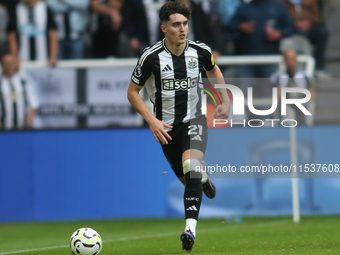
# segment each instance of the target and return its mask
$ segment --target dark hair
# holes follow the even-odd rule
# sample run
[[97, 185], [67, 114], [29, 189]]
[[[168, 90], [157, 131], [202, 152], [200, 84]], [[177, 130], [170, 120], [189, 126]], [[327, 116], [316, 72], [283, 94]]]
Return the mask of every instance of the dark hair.
[[190, 9], [184, 5], [184, 4], [177, 0], [173, 1], [170, 1], [165, 3], [161, 8], [159, 12], [159, 17], [161, 21], [161, 22], [170, 20], [169, 16], [176, 13], [180, 14], [184, 16], [189, 20], [190, 20], [191, 16], [191, 9]]

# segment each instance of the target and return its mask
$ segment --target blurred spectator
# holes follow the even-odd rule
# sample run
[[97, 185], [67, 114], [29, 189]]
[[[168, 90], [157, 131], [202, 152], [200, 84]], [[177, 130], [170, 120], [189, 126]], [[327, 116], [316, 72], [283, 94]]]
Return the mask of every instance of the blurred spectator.
[[[160, 24], [158, 14], [160, 7], [164, 4], [165, 0], [126, 0], [125, 20], [124, 22], [125, 26], [125, 30], [130, 39], [130, 45], [135, 51], [144, 49], [149, 44], [153, 44], [162, 39], [164, 36], [160, 29]], [[201, 41], [208, 44], [212, 49], [215, 57], [219, 56], [221, 48], [221, 41], [217, 28], [213, 27], [211, 23], [211, 17], [203, 11], [201, 4], [188, 0], [180, 0], [192, 10], [192, 17], [188, 24], [192, 26], [192, 29], [189, 29], [188, 39]]]
[[8, 24], [9, 18], [7, 12], [6, 6], [0, 3], [0, 56], [7, 51], [8, 51], [8, 42], [6, 29]]
[[167, 0], [142, 0], [145, 7], [146, 14], [148, 27], [149, 35], [149, 43], [152, 45], [164, 37], [164, 35], [161, 31], [160, 26], [161, 25], [159, 19], [159, 11], [161, 7], [166, 1]]
[[225, 50], [226, 54], [235, 54], [235, 39], [237, 38], [238, 32], [239, 31], [230, 31], [229, 29], [225, 29], [223, 28], [227, 27], [230, 21], [235, 14], [242, 2], [241, 0], [217, 0], [218, 10], [218, 12], [221, 18], [222, 27], [220, 30], [224, 40]]
[[279, 0], [284, 2], [289, 9], [291, 16], [294, 20], [296, 33], [306, 36], [309, 40], [315, 47], [314, 52], [314, 57], [316, 61], [316, 69], [315, 75], [318, 77], [330, 77], [330, 75], [324, 71], [325, 63], [325, 56], [326, 46], [328, 41], [329, 33], [325, 26], [322, 26], [322, 22], [319, 8], [316, 0]]
[[1, 63], [3, 72], [0, 77], [0, 129], [5, 130], [22, 129], [31, 127], [32, 122], [36, 113], [36, 110], [38, 106], [37, 98], [33, 92], [31, 85], [17, 73], [17, 64], [13, 55], [6, 53], [1, 58]]
[[191, 19], [188, 23], [189, 27], [187, 38], [191, 40], [197, 41], [201, 41], [205, 43], [211, 47], [213, 54], [215, 58], [221, 55], [220, 53], [221, 49], [221, 45], [220, 44], [221, 40], [216, 27], [212, 26], [211, 22], [211, 18], [204, 12], [200, 4], [195, 3], [191, 0], [179, 0], [184, 4], [192, 10]]
[[93, 11], [91, 21], [92, 43], [93, 58], [106, 58], [112, 56], [117, 56], [118, 53], [119, 37], [122, 30], [123, 19], [122, 12], [124, 1], [122, 0], [91, 0], [91, 7]]
[[321, 24], [324, 25], [325, 23], [325, 12], [324, 14], [325, 8], [325, 1], [323, 0], [317, 0], [317, 2], [320, 14], [321, 20]]
[[[142, 50], [147, 46], [155, 43], [163, 38], [163, 34], [160, 29], [160, 24], [158, 14], [159, 9], [165, 1], [163, 0], [156, 1], [144, 0], [125, 0], [126, 7], [124, 11], [124, 25], [125, 31], [130, 39], [130, 47], [134, 50], [136, 54]], [[222, 45], [220, 36], [216, 27], [212, 26], [211, 21], [211, 17], [203, 11], [201, 4], [188, 0], [180, 0], [192, 10], [192, 17], [188, 24], [193, 27], [189, 31], [188, 39], [201, 41], [208, 44], [212, 48], [215, 57], [219, 56]]]
[[14, 5], [20, 2], [22, 0], [0, 0], [0, 4], [10, 5]]
[[218, 10], [222, 19], [224, 25], [227, 26], [235, 14], [241, 4], [241, 0], [218, 0]]
[[58, 30], [59, 48], [59, 59], [82, 59], [84, 56], [84, 41], [82, 36], [85, 28], [86, 20], [86, 12], [89, 6], [90, 0], [47, 0], [47, 6], [51, 9], [55, 16], [55, 20], [57, 25]]
[[[307, 76], [302, 70], [299, 70], [297, 58], [297, 52], [293, 49], [289, 49], [283, 53], [286, 70], [284, 71], [275, 73], [271, 76], [271, 80], [273, 85], [278, 88], [278, 98], [281, 99], [281, 87], [295, 87], [308, 89], [311, 93], [311, 99], [314, 100], [315, 98], [315, 87], [312, 78]], [[295, 106], [294, 111], [295, 111], [296, 119], [299, 124], [306, 124], [306, 118], [304, 114]], [[288, 93], [289, 98], [300, 98], [302, 94], [298, 93], [294, 94], [295, 93]]]
[[[140, 55], [143, 49], [150, 45], [149, 40], [150, 42], [150, 37], [149, 33], [148, 24], [145, 7], [142, 0], [125, 0], [124, 7], [124, 30], [129, 40], [129, 45], [132, 51], [133, 51], [132, 55], [136, 57]], [[157, 24], [159, 24], [158, 16], [157, 18]]]
[[[254, 0], [247, 4], [242, 4], [237, 11], [235, 15], [231, 20], [227, 28], [232, 32], [237, 32], [238, 36], [236, 40], [237, 44], [236, 49], [236, 53], [240, 55], [272, 55], [279, 54], [279, 42], [282, 37], [290, 36], [294, 30], [293, 24], [288, 11], [285, 5], [274, 0]], [[243, 77], [247, 78], [256, 77], [268, 77], [275, 71], [276, 65], [245, 65], [238, 68], [238, 77]]]
[[10, 52], [19, 60], [30, 61], [47, 61], [52, 66], [56, 65], [57, 61], [58, 47], [58, 41], [57, 37], [56, 26], [52, 12], [48, 8], [45, 2], [34, 0], [26, 0], [25, 3], [20, 3], [10, 10], [10, 20], [8, 28], [8, 36]]
[[211, 26], [213, 27], [214, 32], [216, 35], [216, 39], [220, 40], [215, 43], [218, 44], [218, 49], [221, 55], [226, 55], [230, 53], [229, 48], [228, 50], [229, 45], [226, 44], [226, 41], [223, 34], [224, 34], [224, 26], [221, 14], [219, 11], [219, 0], [191, 0], [194, 2], [200, 5], [202, 9], [205, 13], [210, 19]]
[[210, 16], [211, 22], [214, 25], [219, 25], [219, 23], [221, 18], [219, 13], [219, 9], [218, 0], [191, 0], [197, 4], [199, 4], [204, 12], [209, 16]]

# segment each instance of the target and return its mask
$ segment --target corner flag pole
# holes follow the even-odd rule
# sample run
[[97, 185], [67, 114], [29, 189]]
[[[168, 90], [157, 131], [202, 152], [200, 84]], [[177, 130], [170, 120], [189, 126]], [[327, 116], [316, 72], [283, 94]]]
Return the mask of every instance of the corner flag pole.
[[[299, 195], [298, 184], [298, 180], [297, 149], [297, 148], [297, 147], [296, 126], [288, 128], [290, 129], [290, 146], [292, 170], [291, 174], [292, 180], [292, 200], [293, 218], [293, 222], [295, 223], [299, 223], [300, 221], [300, 210]], [[290, 107], [289, 106], [290, 115], [294, 120], [295, 118], [295, 111]]]

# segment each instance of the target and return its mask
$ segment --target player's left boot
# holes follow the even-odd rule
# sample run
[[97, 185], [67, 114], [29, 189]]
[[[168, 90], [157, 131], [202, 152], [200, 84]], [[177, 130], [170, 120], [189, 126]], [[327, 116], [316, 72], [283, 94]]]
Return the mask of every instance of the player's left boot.
[[208, 177], [206, 182], [202, 184], [204, 194], [209, 198], [212, 199], [214, 198], [216, 194], [216, 190], [215, 186], [209, 177]]
[[191, 231], [192, 230], [187, 230], [183, 232], [180, 238], [182, 242], [182, 249], [186, 251], [191, 251], [193, 247], [194, 243], [195, 236], [194, 235]]
[[[216, 190], [215, 186], [209, 177], [210, 176], [206, 176], [207, 179], [205, 183], [202, 183], [203, 191], [206, 196], [211, 199], [213, 199], [214, 198], [216, 194]], [[201, 167], [205, 167], [206, 170], [208, 166], [208, 165], [203, 161], [201, 163]]]

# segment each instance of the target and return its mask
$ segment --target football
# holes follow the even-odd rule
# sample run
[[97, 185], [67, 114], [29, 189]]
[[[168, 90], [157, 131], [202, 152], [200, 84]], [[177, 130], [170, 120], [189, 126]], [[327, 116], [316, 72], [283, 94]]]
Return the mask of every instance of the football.
[[73, 233], [70, 239], [70, 248], [73, 254], [74, 255], [98, 255], [100, 252], [102, 248], [102, 240], [99, 234], [94, 230], [90, 228], [80, 228]]

